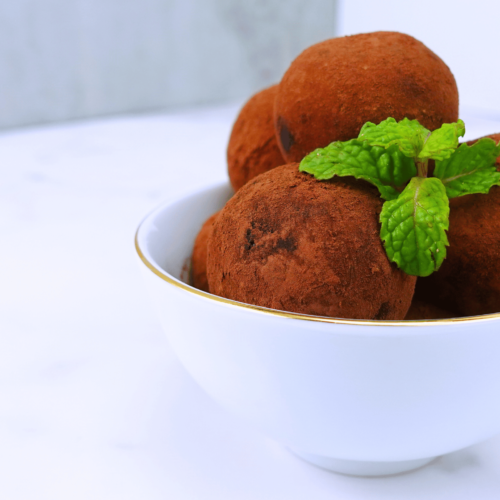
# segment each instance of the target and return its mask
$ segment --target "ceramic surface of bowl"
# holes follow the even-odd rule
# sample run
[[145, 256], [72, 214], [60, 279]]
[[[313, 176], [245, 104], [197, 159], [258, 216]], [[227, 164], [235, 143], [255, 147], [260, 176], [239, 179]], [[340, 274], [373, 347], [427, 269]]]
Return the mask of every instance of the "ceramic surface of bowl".
[[317, 317], [272, 310], [228, 300], [194, 289], [179, 279], [190, 255], [195, 237], [205, 219], [223, 206], [232, 193], [228, 185], [219, 185], [163, 205], [146, 217], [136, 234], [136, 247], [147, 286], [155, 303], [168, 338], [179, 359], [204, 390], [223, 406], [310, 462], [329, 469], [351, 474], [378, 475], [400, 472], [424, 465], [435, 457], [469, 446], [500, 432], [500, 314], [469, 318], [429, 321], [367, 321]]

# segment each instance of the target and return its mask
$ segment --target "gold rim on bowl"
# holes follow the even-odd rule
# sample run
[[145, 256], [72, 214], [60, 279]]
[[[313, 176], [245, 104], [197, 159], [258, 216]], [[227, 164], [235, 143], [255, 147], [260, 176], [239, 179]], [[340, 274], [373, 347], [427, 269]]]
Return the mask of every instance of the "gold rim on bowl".
[[435, 325], [441, 325], [463, 323], [475, 323], [492, 320], [500, 318], [500, 313], [495, 313], [477, 316], [430, 320], [370, 320], [352, 319], [334, 318], [282, 311], [244, 303], [211, 294], [197, 289], [171, 276], [156, 266], [146, 258], [139, 245], [138, 236], [140, 229], [145, 221], [148, 217], [140, 224], [135, 236], [135, 247], [139, 257], [146, 267], [163, 280], [172, 285], [189, 293], [202, 297], [206, 299], [240, 308], [280, 317], [325, 323], [365, 326], [398, 326], [413, 327]]

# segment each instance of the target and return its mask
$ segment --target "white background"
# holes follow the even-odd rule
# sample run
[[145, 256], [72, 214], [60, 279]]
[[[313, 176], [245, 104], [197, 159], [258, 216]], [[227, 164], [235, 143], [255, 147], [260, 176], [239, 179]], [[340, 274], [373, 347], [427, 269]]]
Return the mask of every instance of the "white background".
[[307, 46], [335, 35], [336, 0], [253, 0], [249, 1], [233, 0], [1, 0], [0, 5], [0, 128], [108, 114], [147, 111], [160, 108], [241, 99], [262, 88], [277, 82], [293, 58]]

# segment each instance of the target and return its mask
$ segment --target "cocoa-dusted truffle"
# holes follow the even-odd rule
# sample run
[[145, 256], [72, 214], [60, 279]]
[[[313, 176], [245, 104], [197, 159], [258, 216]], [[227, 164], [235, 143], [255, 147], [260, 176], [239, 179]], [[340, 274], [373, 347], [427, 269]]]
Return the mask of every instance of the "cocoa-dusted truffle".
[[440, 308], [429, 302], [424, 302], [414, 298], [412, 301], [410, 308], [404, 320], [424, 320], [447, 319], [455, 317], [457, 315], [450, 312]]
[[[488, 194], [474, 194], [450, 199], [450, 224], [448, 235], [450, 245], [447, 249], [447, 257], [439, 270], [426, 278], [419, 278], [416, 290], [417, 297], [462, 316], [479, 315], [500, 312], [500, 187], [494, 185]], [[487, 136], [498, 142], [500, 139], [500, 133]], [[500, 169], [500, 156], [497, 160], [497, 169]], [[469, 145], [477, 141], [468, 141]]]
[[231, 198], [217, 218], [208, 247], [207, 276], [211, 293], [242, 302], [288, 311], [334, 317], [376, 319], [403, 319], [407, 313], [414, 291], [415, 277], [407, 275], [389, 263], [379, 235], [380, 228], [378, 220], [382, 201], [376, 189], [362, 181], [346, 178], [320, 182], [309, 175], [298, 171], [298, 164], [290, 164], [273, 169], [248, 183]]
[[209, 290], [206, 273], [207, 249], [208, 241], [212, 234], [213, 228], [213, 224], [219, 212], [216, 212], [205, 221], [195, 240], [191, 262], [192, 276], [192, 282], [193, 286], [201, 290], [208, 292]]
[[228, 172], [231, 183], [235, 191], [242, 187], [248, 181], [258, 175], [285, 163], [279, 149], [275, 134], [273, 120], [273, 109], [277, 88], [277, 84], [259, 92], [249, 99], [240, 112], [232, 130], [227, 150]]
[[286, 161], [299, 161], [307, 154], [319, 147], [323, 147], [336, 140], [344, 141], [357, 137], [363, 124], [368, 121], [376, 123], [393, 116], [398, 122], [404, 118], [416, 119], [431, 131], [445, 123], [454, 122], [458, 120], [458, 93], [455, 79], [446, 64], [435, 54], [423, 44], [409, 35], [393, 32], [375, 32], [331, 39], [312, 46], [300, 54], [293, 62], [279, 85], [275, 105], [275, 124], [279, 145]]

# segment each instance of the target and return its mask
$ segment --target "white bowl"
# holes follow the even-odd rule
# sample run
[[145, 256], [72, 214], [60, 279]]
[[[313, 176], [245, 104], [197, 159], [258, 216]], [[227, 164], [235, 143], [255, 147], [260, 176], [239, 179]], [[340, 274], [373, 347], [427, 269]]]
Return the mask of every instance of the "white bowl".
[[228, 185], [219, 185], [162, 206], [146, 217], [137, 231], [136, 244], [147, 286], [156, 306], [171, 345], [185, 367], [204, 390], [223, 406], [269, 436], [282, 443], [307, 461], [338, 472], [361, 475], [381, 475], [406, 471], [424, 465], [435, 457], [469, 446], [500, 432], [500, 314], [479, 317], [431, 321], [372, 321], [337, 319], [288, 313], [240, 303], [204, 293], [186, 284], [179, 279], [191, 254], [194, 239], [205, 219], [224, 205], [232, 193]]

